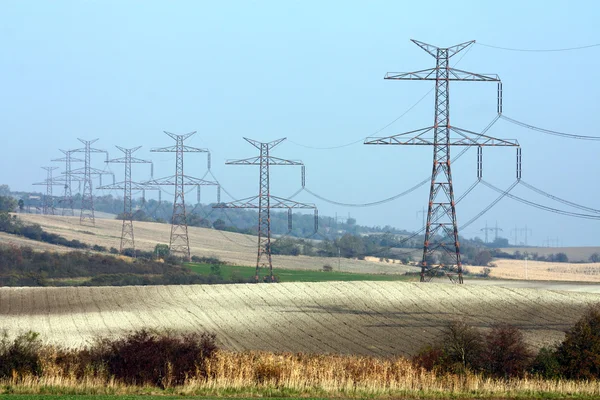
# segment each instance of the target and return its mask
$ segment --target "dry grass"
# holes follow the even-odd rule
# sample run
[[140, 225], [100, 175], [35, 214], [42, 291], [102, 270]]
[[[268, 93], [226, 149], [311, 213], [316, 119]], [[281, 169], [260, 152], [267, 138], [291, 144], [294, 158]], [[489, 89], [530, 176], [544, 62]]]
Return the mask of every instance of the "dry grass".
[[[217, 257], [226, 262], [236, 265], [255, 265], [257, 240], [255, 236], [196, 227], [189, 227], [190, 248], [192, 255]], [[119, 248], [122, 222], [118, 220], [97, 218], [95, 227], [79, 225], [79, 217], [69, 217], [33, 214], [18, 214], [25, 221], [40, 224], [46, 231], [58, 234], [70, 240], [76, 239], [89, 244], [96, 244], [108, 248], [112, 247]], [[142, 250], [151, 251], [157, 243], [169, 243], [170, 225], [148, 222], [139, 222], [134, 222], [136, 247]], [[396, 274], [417, 270], [415, 267], [350, 259], [341, 259], [340, 270], [345, 272], [376, 273], [392, 273]], [[337, 270], [337, 259], [321, 257], [293, 256], [280, 256], [274, 255], [273, 260], [274, 265], [279, 268], [320, 270], [326, 264], [335, 264]], [[22, 243], [37, 248], [66, 250], [58, 246], [41, 245], [37, 242], [20, 239]], [[0, 236], [0, 242], [4, 241], [17, 240], [13, 235]]]
[[586, 382], [559, 380], [548, 381], [532, 377], [522, 379], [496, 380], [473, 374], [463, 376], [435, 373], [416, 368], [405, 358], [382, 358], [339, 355], [321, 355], [256, 352], [238, 352], [218, 351], [215, 358], [209, 362], [208, 378], [191, 376], [183, 386], [168, 387], [164, 390], [153, 387], [143, 387], [127, 386], [105, 376], [85, 376], [81, 379], [76, 379], [73, 374], [56, 365], [51, 356], [45, 360], [44, 375], [40, 378], [9, 379], [0, 382], [5, 391], [12, 393], [94, 394], [163, 394], [217, 396], [283, 396], [304, 397], [308, 396], [331, 397], [352, 397], [455, 398], [483, 398], [514, 397], [551, 398], [564, 397], [600, 396], [600, 383], [596, 381]]
[[501, 250], [510, 254], [514, 254], [517, 250], [522, 254], [526, 252], [530, 254], [536, 253], [541, 256], [546, 256], [552, 254], [565, 253], [570, 261], [579, 262], [588, 262], [590, 256], [595, 253], [600, 253], [600, 247], [596, 246], [596, 247], [591, 246], [589, 247], [515, 247], [501, 248]]
[[[533, 261], [497, 259], [492, 262], [498, 266], [491, 269], [490, 277], [504, 279], [515, 279], [519, 280], [524, 279], [534, 280], [557, 281], [596, 282], [600, 282], [600, 263], [587, 263], [583, 264]], [[481, 273], [483, 267], [468, 266], [467, 269], [473, 273]]]

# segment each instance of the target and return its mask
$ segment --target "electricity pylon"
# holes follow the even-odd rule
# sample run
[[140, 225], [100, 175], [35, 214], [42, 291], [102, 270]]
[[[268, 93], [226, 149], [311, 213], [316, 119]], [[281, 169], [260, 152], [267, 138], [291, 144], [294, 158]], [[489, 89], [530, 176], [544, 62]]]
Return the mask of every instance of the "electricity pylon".
[[[104, 150], [92, 148], [91, 145], [99, 139], [90, 140], [90, 141], [78, 138], [79, 141], [83, 143], [86, 147], [73, 150], [70, 152], [82, 152], [85, 154], [84, 161], [84, 167], [71, 171], [72, 174], [76, 174], [83, 175], [84, 187], [81, 202], [80, 223], [81, 225], [88, 224], [95, 226], [95, 221], [93, 197], [92, 175], [99, 175], [100, 177], [104, 174], [110, 174], [110, 173], [91, 167], [91, 153], [105, 153], [107, 161], [108, 159], [108, 152]], [[114, 182], [114, 174], [113, 176], [113, 184]]]
[[131, 174], [131, 163], [146, 163], [151, 164], [153, 162], [132, 157], [132, 153], [138, 150], [141, 146], [129, 149], [126, 149], [119, 146], [114, 146], [125, 153], [125, 157], [107, 160], [106, 163], [123, 163], [125, 171], [125, 178], [123, 182], [115, 183], [111, 185], [99, 186], [98, 189], [105, 190], [121, 189], [124, 190], [124, 205], [122, 217], [123, 221], [122, 228], [122, 232], [120, 244], [120, 253], [123, 253], [125, 249], [133, 249], [133, 255], [135, 258], [135, 247], [133, 223], [132, 202], [132, 190], [146, 190], [157, 189], [150, 186], [132, 181]]
[[194, 132], [182, 135], [178, 135], [164, 131], [164, 133], [172, 138], [177, 142], [175, 146], [151, 149], [151, 152], [176, 152], [176, 172], [174, 176], [158, 179], [154, 179], [143, 183], [151, 186], [170, 185], [175, 186], [175, 192], [173, 206], [173, 212], [171, 224], [171, 231], [169, 248], [171, 254], [181, 256], [190, 261], [190, 252], [187, 221], [185, 205], [185, 194], [184, 187], [189, 185], [193, 186], [204, 185], [210, 185], [217, 186], [218, 183], [197, 178], [192, 177], [184, 174], [184, 159], [183, 157], [185, 152], [197, 152], [208, 153], [207, 149], [196, 148], [184, 145], [184, 141], [197, 132]]
[[497, 241], [499, 236], [498, 237], [498, 232], [501, 231], [503, 231], [503, 229], [498, 227], [498, 225], [497, 221], [495, 227], [488, 227], [487, 222], [486, 220], [486, 224], [485, 228], [481, 228], [480, 231], [484, 231], [485, 233], [485, 243], [487, 244], [489, 243], [488, 238], [488, 232], [492, 231], [493, 232], [495, 233], [495, 241]]
[[62, 204], [62, 216], [67, 215], [74, 216], [74, 211], [72, 193], [72, 184], [73, 180], [81, 182], [81, 179], [78, 177], [74, 177], [72, 173], [71, 163], [76, 162], [84, 162], [84, 160], [77, 158], [72, 157], [70, 150], [65, 150], [59, 149], [66, 157], [50, 160], [56, 162], [65, 162], [65, 170], [63, 173], [62, 181], [64, 182], [64, 191], [63, 198], [59, 202], [59, 204]]
[[59, 167], [40, 167], [45, 170], [46, 170], [47, 174], [46, 180], [38, 183], [34, 183], [33, 185], [42, 185], [46, 186], [46, 194], [43, 198], [42, 205], [42, 213], [45, 215], [54, 215], [53, 192], [52, 186], [57, 184], [54, 180], [52, 171], [57, 169]]
[[[433, 145], [433, 166], [429, 198], [426, 228], [420, 278], [421, 282], [429, 281], [442, 271], [454, 282], [463, 283], [459, 238], [450, 161], [450, 146], [502, 146], [519, 147], [517, 140], [504, 140], [455, 127], [450, 124], [450, 108], [449, 85], [450, 81], [498, 82], [498, 113], [501, 114], [501, 79], [496, 75], [479, 74], [451, 68], [448, 60], [475, 42], [471, 41], [447, 48], [441, 48], [418, 41], [411, 40], [436, 59], [436, 67], [407, 73], [387, 73], [384, 79], [393, 80], [435, 80], [435, 113], [433, 126], [387, 137], [367, 138], [364, 144], [391, 145]], [[433, 262], [434, 253], [441, 249], [451, 256], [453, 266]], [[433, 138], [425, 137], [429, 132], [433, 132]], [[481, 172], [478, 168], [478, 177], [481, 178]], [[446, 243], [446, 238], [451, 238], [450, 243]]]
[[248, 138], [243, 138], [260, 151], [259, 156], [245, 159], [227, 161], [226, 165], [258, 165], [260, 170], [259, 181], [259, 195], [227, 203], [219, 203], [212, 208], [233, 208], [258, 209], [258, 248], [255, 281], [259, 282], [259, 268], [269, 268], [270, 282], [274, 282], [271, 246], [271, 228], [270, 209], [288, 209], [288, 231], [292, 230], [292, 209], [315, 209], [315, 231], [317, 230], [318, 218], [316, 206], [312, 204], [301, 203], [271, 195], [270, 188], [269, 170], [271, 165], [303, 166], [302, 161], [292, 161], [270, 156], [270, 150], [282, 142], [285, 138], [266, 143], [259, 142]]

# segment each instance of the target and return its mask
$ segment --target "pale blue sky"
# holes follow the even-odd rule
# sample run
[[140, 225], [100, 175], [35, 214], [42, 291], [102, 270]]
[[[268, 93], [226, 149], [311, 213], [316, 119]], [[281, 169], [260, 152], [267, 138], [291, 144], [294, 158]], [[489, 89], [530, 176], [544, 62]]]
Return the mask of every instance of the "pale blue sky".
[[[272, 155], [303, 160], [307, 167], [307, 187], [323, 196], [345, 202], [367, 202], [389, 197], [423, 180], [431, 171], [432, 149], [395, 146], [366, 146], [360, 143], [333, 150], [310, 149], [297, 144], [320, 147], [341, 145], [368, 136], [399, 116], [433, 87], [433, 82], [392, 82], [381, 79], [387, 71], [410, 71], [434, 67], [434, 59], [409, 41], [413, 38], [443, 47], [474, 39], [481, 43], [518, 48], [558, 48], [600, 43], [597, 22], [600, 6], [596, 1], [411, 2], [289, 1], [256, 2], [146, 1], [0, 1], [0, 113], [4, 138], [1, 181], [16, 190], [33, 190], [32, 183], [46, 178], [40, 167], [61, 156], [58, 150], [80, 147], [76, 138], [101, 138], [95, 145], [120, 156], [114, 145], [129, 147], [144, 145], [136, 155], [156, 161], [156, 177], [174, 174], [173, 155], [150, 153], [149, 149], [174, 143], [162, 131], [181, 133], [197, 130], [189, 145], [209, 148], [213, 154], [213, 172], [235, 197], [249, 197], [257, 192], [258, 172], [254, 167], [224, 166], [225, 159], [250, 157], [256, 152], [241, 136], [263, 141], [287, 137]], [[538, 53], [511, 52], [474, 45], [460, 62], [460, 68], [475, 72], [499, 74], [504, 83], [504, 114], [549, 129], [600, 136], [596, 121], [600, 104], [600, 84], [595, 71], [600, 61], [600, 47], [577, 51]], [[548, 192], [600, 209], [598, 183], [600, 142], [573, 141], [526, 130], [500, 120], [489, 133], [498, 137], [518, 139], [523, 147], [523, 179]], [[529, 244], [540, 244], [548, 237], [559, 238], [563, 245], [600, 245], [600, 222], [549, 214], [505, 199], [462, 234], [473, 237], [483, 225], [498, 223], [506, 237], [515, 226], [533, 229]], [[296, 200], [316, 203], [322, 215], [353, 215], [361, 224], [394, 226], [409, 229], [420, 229], [422, 219], [415, 214], [428, 200], [427, 186], [406, 197], [382, 206], [350, 209], [332, 206], [303, 193]], [[496, 89], [493, 83], [460, 83], [451, 85], [451, 119], [454, 126], [480, 131], [495, 115]], [[514, 149], [484, 149], [484, 179], [505, 188], [515, 179]], [[379, 134], [388, 135], [432, 125], [434, 96], [430, 95], [412, 111]], [[459, 223], [467, 221], [496, 197], [490, 190], [480, 185], [458, 208]], [[300, 171], [281, 167], [272, 171], [272, 194], [287, 196], [300, 187]], [[454, 181], [458, 196], [476, 179], [474, 148], [454, 164]], [[186, 173], [202, 177], [206, 161], [202, 154], [186, 157]], [[564, 209], [520, 187], [513, 194]], [[118, 180], [122, 180], [122, 165], [112, 165]], [[134, 174], [138, 179], [146, 178], [139, 168]], [[95, 166], [102, 168], [102, 158], [97, 157]]]

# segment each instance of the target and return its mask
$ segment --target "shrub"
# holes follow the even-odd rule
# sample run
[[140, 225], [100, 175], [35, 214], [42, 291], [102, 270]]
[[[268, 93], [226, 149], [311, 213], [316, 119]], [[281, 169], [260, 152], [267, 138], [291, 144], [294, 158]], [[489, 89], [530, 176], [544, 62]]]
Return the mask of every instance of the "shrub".
[[496, 324], [486, 336], [486, 341], [483, 360], [485, 369], [492, 376], [503, 378], [516, 377], [521, 377], [529, 367], [533, 356], [525, 343], [522, 332], [514, 326], [507, 324]]
[[333, 267], [331, 265], [325, 264], [327, 265], [323, 265], [322, 270], [326, 272], [330, 272], [333, 271]]
[[557, 357], [561, 367], [561, 371], [567, 378], [582, 379], [596, 379], [600, 378], [600, 305], [597, 304], [589, 308], [586, 312], [566, 334], [565, 340], [560, 344], [557, 350]]
[[38, 333], [30, 331], [18, 336], [11, 342], [8, 338], [8, 333], [4, 331], [0, 340], [0, 378], [5, 378], [12, 377], [15, 373], [17, 377], [22, 377], [26, 375], [40, 376], [42, 372], [40, 354], [42, 346]]
[[214, 355], [217, 348], [214, 334], [194, 333], [179, 335], [168, 333], [161, 334], [145, 330], [141, 330], [119, 339], [103, 339], [97, 342], [91, 349], [92, 359], [95, 365], [104, 365], [108, 373], [126, 384], [143, 385], [149, 384], [164, 388], [174, 385], [182, 385], [187, 377], [194, 375], [202, 377], [208, 377], [207, 363]]
[[548, 379], [556, 379], [560, 378], [561, 374], [561, 367], [558, 360], [557, 355], [557, 350], [552, 348], [542, 347], [533, 361], [531, 367], [531, 372], [543, 378]]

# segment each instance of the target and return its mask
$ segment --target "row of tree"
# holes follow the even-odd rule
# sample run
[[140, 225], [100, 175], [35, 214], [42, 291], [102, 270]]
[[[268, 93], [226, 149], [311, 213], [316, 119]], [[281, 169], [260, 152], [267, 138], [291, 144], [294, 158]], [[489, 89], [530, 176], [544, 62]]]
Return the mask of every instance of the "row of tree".
[[452, 322], [445, 329], [442, 336], [438, 342], [423, 349], [412, 359], [415, 364], [429, 370], [462, 374], [468, 371], [486, 374], [498, 378], [521, 377], [529, 373], [551, 379], [562, 378], [591, 380], [600, 378], [600, 305], [595, 305], [590, 307], [580, 319], [566, 332], [565, 339], [555, 347], [550, 348], [544, 347], [536, 354], [526, 345], [522, 332], [514, 326], [506, 324], [497, 324], [485, 335], [478, 329], [463, 322]]

